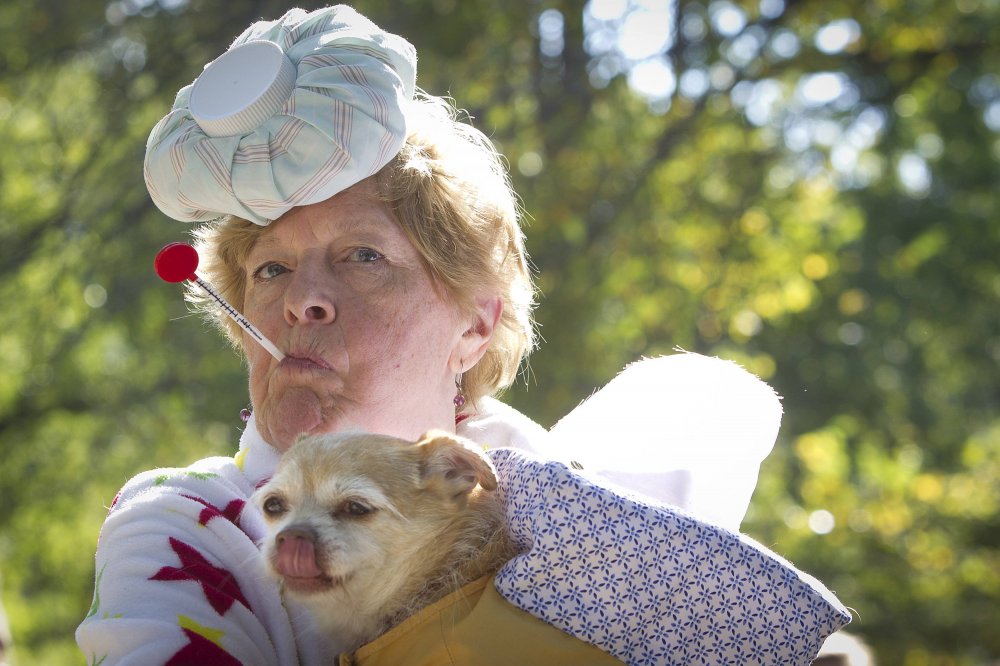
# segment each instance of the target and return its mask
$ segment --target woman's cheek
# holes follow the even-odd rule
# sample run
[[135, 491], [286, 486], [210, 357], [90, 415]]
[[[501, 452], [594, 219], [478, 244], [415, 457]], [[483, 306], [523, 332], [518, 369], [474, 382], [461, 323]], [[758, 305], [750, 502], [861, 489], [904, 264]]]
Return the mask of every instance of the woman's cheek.
[[[247, 357], [249, 365], [249, 389], [251, 401], [254, 405], [259, 407], [260, 403], [265, 399], [266, 395], [267, 380], [261, 364], [263, 361], [257, 352], [248, 352]], [[257, 344], [252, 341], [246, 341], [245, 344]]]
[[[247, 321], [254, 327], [283, 354], [289, 353], [287, 337], [285, 333], [285, 322], [283, 310], [279, 307], [273, 307], [262, 305], [257, 301], [248, 299], [243, 313]], [[267, 363], [274, 358], [258, 341], [245, 330], [241, 330], [241, 338], [244, 355], [251, 367], [259, 363]]]

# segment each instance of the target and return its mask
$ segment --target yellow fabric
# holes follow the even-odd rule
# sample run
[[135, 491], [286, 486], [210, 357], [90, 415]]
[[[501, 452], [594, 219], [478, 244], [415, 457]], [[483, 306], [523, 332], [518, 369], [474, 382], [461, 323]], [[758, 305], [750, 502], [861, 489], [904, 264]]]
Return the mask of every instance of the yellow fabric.
[[354, 654], [340, 655], [339, 666], [511, 666], [515, 664], [547, 666], [571, 665], [576, 666], [621, 665], [620, 661], [599, 649], [552, 626], [507, 602], [495, 589], [492, 576], [486, 576], [471, 583], [425, 608], [385, 634], [358, 649]]

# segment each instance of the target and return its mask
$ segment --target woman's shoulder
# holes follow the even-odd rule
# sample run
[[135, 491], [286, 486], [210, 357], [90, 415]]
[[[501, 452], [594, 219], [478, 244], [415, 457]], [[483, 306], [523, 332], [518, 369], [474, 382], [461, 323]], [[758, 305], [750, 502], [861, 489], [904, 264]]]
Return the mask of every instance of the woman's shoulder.
[[237, 500], [245, 502], [270, 476], [280, 457], [279, 453], [258, 435], [252, 418], [241, 436], [238, 452], [232, 456], [214, 456], [203, 458], [183, 467], [156, 468], [134, 475], [120, 490], [111, 507], [112, 514], [126, 506], [140, 505], [150, 502], [161, 502], [168, 497], [181, 497], [215, 505], [223, 501], [225, 506]]
[[177, 481], [183, 479], [225, 479], [240, 476], [240, 466], [239, 461], [238, 456], [213, 456], [200, 459], [182, 467], [169, 467], [155, 468], [138, 473], [128, 481], [126, 485], [146, 485], [159, 486], [169, 481]]
[[222, 493], [249, 497], [254, 488], [240, 468], [238, 458], [216, 456], [199, 460], [185, 467], [157, 468], [139, 473], [126, 482], [119, 492], [111, 506], [112, 513], [128, 504], [152, 501], [156, 496], [169, 495], [191, 495], [198, 496]]
[[460, 421], [457, 426], [457, 433], [489, 449], [500, 448], [514, 448], [531, 452], [543, 456], [550, 436], [546, 429], [516, 409], [494, 398], [486, 397], [477, 401], [476, 410]]

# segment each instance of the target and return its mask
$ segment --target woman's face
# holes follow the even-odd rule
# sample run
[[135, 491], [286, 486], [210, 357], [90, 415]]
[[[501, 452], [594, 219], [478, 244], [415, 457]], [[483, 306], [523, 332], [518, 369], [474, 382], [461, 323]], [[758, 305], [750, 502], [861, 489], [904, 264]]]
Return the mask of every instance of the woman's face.
[[454, 429], [455, 376], [474, 364], [485, 349], [482, 324], [462, 315], [433, 283], [418, 254], [386, 206], [375, 198], [371, 182], [364, 181], [326, 201], [295, 209], [263, 230], [246, 260], [245, 316], [287, 355], [280, 363], [250, 338], [243, 340], [250, 366], [249, 386], [259, 431], [266, 440], [283, 451], [299, 436], [355, 428], [413, 439], [430, 428]]

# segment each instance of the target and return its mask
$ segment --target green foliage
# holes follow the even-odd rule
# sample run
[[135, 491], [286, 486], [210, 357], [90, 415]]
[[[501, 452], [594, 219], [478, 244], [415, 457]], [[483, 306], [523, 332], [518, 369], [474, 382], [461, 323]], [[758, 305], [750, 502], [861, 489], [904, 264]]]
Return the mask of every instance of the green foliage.
[[[621, 21], [585, 25], [582, 3], [559, 0], [369, 0], [355, 5], [383, 26], [407, 36], [419, 48], [421, 88], [454, 96], [506, 155], [527, 215], [529, 249], [539, 273], [541, 344], [524, 382], [505, 397], [548, 426], [633, 359], [683, 348], [733, 359], [768, 380], [784, 397], [785, 421], [774, 452], [765, 463], [745, 530], [828, 584], [858, 615], [852, 631], [866, 638], [884, 664], [979, 664], [1000, 658], [1000, 637], [993, 626], [1000, 597], [1000, 383], [1000, 234], [997, 193], [1000, 150], [1000, 8], [993, 0], [921, 1], [678, 2], [668, 58], [680, 86], [667, 98], [650, 102], [630, 89], [623, 53], [593, 37], [621, 30]], [[156, 249], [186, 232], [152, 207], [141, 178], [145, 136], [184, 85], [249, 22], [286, 11], [283, 2], [15, 1], [0, 5], [0, 324], [0, 506], [0, 572], [19, 663], [83, 664], [70, 635], [91, 604], [92, 554], [103, 515], [121, 484], [136, 472], [233, 450], [238, 434], [237, 412], [246, 402], [244, 369], [224, 341], [186, 313], [177, 288], [159, 282], [149, 268]], [[539, 16], [562, 17], [562, 47], [542, 49]], [[802, 92], [823, 81], [841, 89], [825, 102]]]

